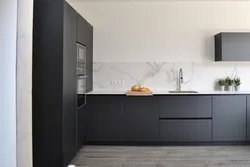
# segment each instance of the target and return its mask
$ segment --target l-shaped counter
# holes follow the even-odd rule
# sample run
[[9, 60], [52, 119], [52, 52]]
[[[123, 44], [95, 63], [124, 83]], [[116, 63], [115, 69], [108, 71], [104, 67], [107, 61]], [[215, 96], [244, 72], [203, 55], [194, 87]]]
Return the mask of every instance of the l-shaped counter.
[[[179, 93], [170, 93], [167, 91], [154, 91], [154, 95], [149, 97], [129, 97], [125, 95], [125, 91], [94, 91], [87, 94], [87, 105], [78, 109], [78, 113], [83, 115], [78, 117], [81, 142], [92, 144], [131, 144], [142, 145], [147, 144], [151, 145], [160, 144], [168, 145], [177, 144], [247, 144], [250, 139], [250, 92], [217, 92]], [[81, 124], [83, 117], [85, 125]]]
[[[153, 93], [153, 95], [250, 95], [250, 91], [197, 91], [197, 93], [170, 93], [170, 91], [168, 90], [154, 90]], [[87, 95], [126, 95], [126, 91], [124, 90], [99, 90], [97, 91], [92, 91], [87, 93]]]

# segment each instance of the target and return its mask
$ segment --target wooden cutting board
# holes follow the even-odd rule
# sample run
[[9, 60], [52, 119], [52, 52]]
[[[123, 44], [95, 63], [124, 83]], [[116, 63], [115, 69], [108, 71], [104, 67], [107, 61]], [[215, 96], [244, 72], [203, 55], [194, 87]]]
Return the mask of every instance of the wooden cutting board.
[[153, 96], [153, 92], [151, 91], [143, 92], [137, 91], [133, 91], [129, 90], [126, 92], [126, 96]]

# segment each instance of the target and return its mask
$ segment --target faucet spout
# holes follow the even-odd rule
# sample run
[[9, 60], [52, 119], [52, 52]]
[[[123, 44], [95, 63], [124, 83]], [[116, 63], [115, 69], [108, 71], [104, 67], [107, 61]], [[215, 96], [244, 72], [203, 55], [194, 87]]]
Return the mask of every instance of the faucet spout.
[[183, 80], [183, 72], [182, 67], [179, 71], [178, 84], [178, 91], [181, 91], [182, 89], [182, 84], [184, 83]]

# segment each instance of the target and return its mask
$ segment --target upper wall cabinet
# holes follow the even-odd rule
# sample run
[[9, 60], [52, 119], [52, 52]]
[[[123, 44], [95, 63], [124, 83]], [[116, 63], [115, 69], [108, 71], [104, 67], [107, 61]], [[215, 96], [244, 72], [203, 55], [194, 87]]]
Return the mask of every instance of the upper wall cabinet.
[[250, 33], [220, 33], [216, 35], [215, 36], [215, 61], [250, 61]]

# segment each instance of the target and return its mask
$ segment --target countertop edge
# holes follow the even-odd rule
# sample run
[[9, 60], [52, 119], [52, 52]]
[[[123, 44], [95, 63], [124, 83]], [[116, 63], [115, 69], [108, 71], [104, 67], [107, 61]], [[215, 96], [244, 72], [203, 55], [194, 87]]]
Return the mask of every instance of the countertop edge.
[[[170, 93], [167, 91], [153, 91], [153, 96], [189, 96], [206, 95], [250, 95], [250, 91], [234, 92], [225, 92], [215, 91], [207, 92], [189, 93]], [[126, 92], [124, 91], [91, 91], [93, 92], [88, 92], [87, 95], [104, 95], [102, 96], [109, 95], [113, 95], [126, 96]], [[145, 96], [141, 95], [143, 96], [127, 96], [130, 97], [152, 97], [150, 96]]]

